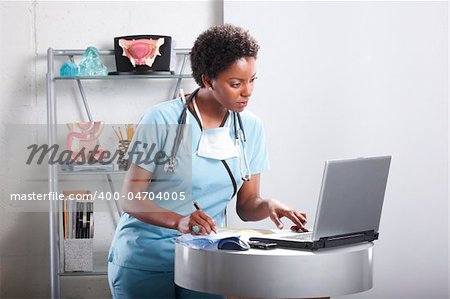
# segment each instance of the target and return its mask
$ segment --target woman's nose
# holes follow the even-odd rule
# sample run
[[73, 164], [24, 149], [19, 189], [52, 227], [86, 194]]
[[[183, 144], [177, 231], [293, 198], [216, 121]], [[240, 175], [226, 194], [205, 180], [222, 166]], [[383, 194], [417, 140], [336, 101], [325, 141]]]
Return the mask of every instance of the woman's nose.
[[253, 85], [250, 83], [246, 83], [244, 87], [241, 94], [242, 97], [249, 98], [251, 96], [253, 89]]

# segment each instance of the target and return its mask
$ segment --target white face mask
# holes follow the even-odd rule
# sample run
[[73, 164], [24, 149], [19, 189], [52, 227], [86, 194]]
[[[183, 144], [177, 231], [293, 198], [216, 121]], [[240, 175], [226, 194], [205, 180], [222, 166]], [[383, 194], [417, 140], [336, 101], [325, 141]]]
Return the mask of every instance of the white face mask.
[[[231, 158], [238, 157], [239, 153], [238, 147], [236, 145], [233, 141], [230, 135], [230, 127], [218, 127], [220, 128], [215, 128], [204, 130], [202, 132], [197, 153], [197, 155], [202, 157], [219, 160], [225, 160]], [[193, 106], [203, 128], [203, 122], [196, 103], [195, 98], [193, 101]]]

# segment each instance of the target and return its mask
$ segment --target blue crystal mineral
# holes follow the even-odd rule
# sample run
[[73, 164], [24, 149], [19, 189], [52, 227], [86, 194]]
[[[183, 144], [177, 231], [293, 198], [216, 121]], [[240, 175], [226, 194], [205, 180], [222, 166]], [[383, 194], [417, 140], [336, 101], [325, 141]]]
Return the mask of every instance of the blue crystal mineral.
[[60, 69], [60, 76], [66, 77], [77, 76], [79, 72], [79, 69], [77, 65], [73, 62], [69, 60], [65, 62], [64, 63]]
[[80, 62], [80, 67], [79, 76], [97, 76], [108, 75], [108, 70], [106, 66], [101, 62], [99, 51], [94, 47], [88, 47], [85, 52]]

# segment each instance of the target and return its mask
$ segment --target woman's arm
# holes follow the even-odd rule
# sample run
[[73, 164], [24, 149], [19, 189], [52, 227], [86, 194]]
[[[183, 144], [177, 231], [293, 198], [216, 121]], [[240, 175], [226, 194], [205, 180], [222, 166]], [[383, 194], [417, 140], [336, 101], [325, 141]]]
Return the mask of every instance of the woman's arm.
[[[148, 188], [151, 181], [152, 173], [132, 163], [125, 177], [122, 189], [121, 206], [124, 211], [134, 217], [144, 222], [158, 226], [164, 227], [177, 230], [183, 233], [190, 233], [193, 225], [197, 225], [201, 228], [199, 234], [208, 234], [212, 231], [216, 231], [216, 226], [213, 220], [201, 210], [196, 211], [191, 214], [184, 216], [169, 210], [162, 208], [150, 200], [143, 200], [145, 192], [148, 192]], [[128, 194], [133, 193], [133, 199], [129, 200]]]
[[286, 217], [293, 221], [296, 227], [297, 227], [304, 231], [308, 231], [304, 225], [306, 222], [306, 214], [298, 212], [273, 199], [262, 199], [260, 196], [260, 174], [252, 174], [251, 180], [244, 182], [237, 195], [237, 199], [236, 212], [243, 221], [258, 221], [270, 217], [272, 221], [276, 224], [279, 229], [283, 229], [283, 224], [279, 218]]

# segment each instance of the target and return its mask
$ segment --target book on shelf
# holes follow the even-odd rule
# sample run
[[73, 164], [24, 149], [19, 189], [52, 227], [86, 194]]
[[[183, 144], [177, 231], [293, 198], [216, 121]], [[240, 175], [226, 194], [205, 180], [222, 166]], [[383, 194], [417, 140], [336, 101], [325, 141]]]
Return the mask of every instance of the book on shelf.
[[93, 216], [94, 204], [90, 191], [86, 190], [87, 191], [65, 191], [63, 192], [65, 199], [63, 203], [63, 225], [64, 239], [93, 238], [94, 234], [94, 214]]

